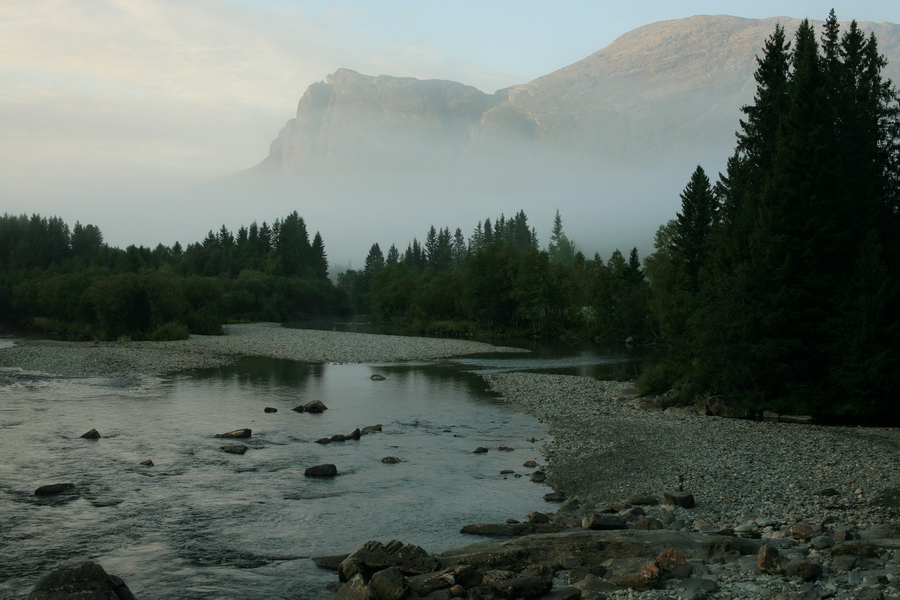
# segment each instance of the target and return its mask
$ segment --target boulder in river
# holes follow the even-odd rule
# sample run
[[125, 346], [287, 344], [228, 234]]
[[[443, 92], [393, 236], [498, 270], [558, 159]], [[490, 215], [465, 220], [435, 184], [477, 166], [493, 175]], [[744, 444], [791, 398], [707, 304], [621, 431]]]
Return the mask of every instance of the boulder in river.
[[241, 444], [233, 444], [231, 445], [226, 445], [221, 447], [221, 450], [227, 453], [242, 455], [249, 449], [248, 446]]
[[264, 410], [265, 413], [275, 413], [277, 412], [277, 408], [273, 407], [265, 407]]
[[329, 477], [333, 477], [337, 475], [337, 467], [333, 464], [322, 464], [306, 468], [304, 474], [309, 477], [317, 477], [322, 478]]
[[327, 406], [319, 400], [313, 400], [303, 405], [306, 412], [314, 414], [319, 414], [327, 410]]
[[80, 437], [86, 439], [100, 439], [101, 435], [99, 433], [96, 429], [91, 429], [91, 430], [81, 435]]
[[216, 438], [226, 438], [245, 439], [250, 438], [252, 434], [252, 430], [248, 428], [244, 428], [224, 433], [215, 435]]
[[58, 483], [54, 484], [50, 484], [41, 486], [35, 490], [34, 495], [38, 496], [53, 495], [65, 493], [71, 493], [75, 491], [76, 487], [74, 483]]
[[370, 379], [373, 381], [383, 381], [386, 379], [383, 375], [375, 373], [377, 374], [371, 374]]
[[90, 561], [85, 561], [58, 568], [46, 574], [35, 586], [28, 596], [26, 600], [135, 600], [135, 597], [121, 578], [106, 572], [100, 564]]

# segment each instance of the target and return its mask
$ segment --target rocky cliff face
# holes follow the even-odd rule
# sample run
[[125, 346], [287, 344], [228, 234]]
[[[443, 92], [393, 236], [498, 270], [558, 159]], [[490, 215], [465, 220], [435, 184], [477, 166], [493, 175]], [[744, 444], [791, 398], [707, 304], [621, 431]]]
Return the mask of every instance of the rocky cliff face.
[[[657, 23], [633, 30], [591, 56], [531, 82], [489, 95], [457, 82], [381, 76], [367, 76], [342, 68], [323, 81], [310, 86], [299, 102], [296, 117], [287, 123], [258, 170], [299, 173], [358, 167], [439, 165], [474, 153], [534, 147], [592, 155], [607, 161], [646, 162], [689, 153], [705, 156], [726, 156], [732, 152], [741, 106], [753, 99], [756, 56], [779, 22], [791, 37], [800, 21], [783, 17], [759, 20], [722, 16], [700, 16]], [[866, 23], [860, 26], [877, 34], [881, 51], [889, 60], [888, 76], [900, 81], [900, 26]]]
[[362, 161], [368, 165], [421, 160], [425, 155], [431, 159], [448, 160], [464, 148], [485, 112], [501, 103], [503, 95], [488, 95], [470, 86], [450, 81], [363, 75], [347, 69], [340, 69], [322, 82], [311, 84], [299, 101], [296, 118], [290, 120], [270, 147], [270, 154], [261, 166], [265, 169], [288, 172], [316, 171], [344, 166], [353, 166]]

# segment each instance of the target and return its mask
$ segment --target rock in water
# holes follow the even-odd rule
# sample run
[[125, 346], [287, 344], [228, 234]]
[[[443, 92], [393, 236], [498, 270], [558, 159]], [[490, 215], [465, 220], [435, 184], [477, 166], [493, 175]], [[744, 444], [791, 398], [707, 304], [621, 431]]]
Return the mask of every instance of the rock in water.
[[72, 483], [58, 483], [56, 484], [50, 484], [42, 486], [36, 489], [34, 493], [36, 496], [51, 495], [74, 492], [76, 486]]
[[250, 438], [252, 434], [252, 430], [248, 428], [244, 428], [229, 432], [215, 435], [216, 438], [232, 438], [243, 439]]
[[86, 439], [100, 439], [101, 435], [99, 433], [96, 429], [91, 429], [91, 430], [81, 435], [80, 437]]
[[327, 408], [324, 403], [319, 400], [316, 400], [309, 402], [304, 405], [305, 411], [310, 413], [317, 414], [324, 412]]
[[323, 464], [309, 467], [305, 470], [304, 475], [310, 477], [333, 477], [337, 475], [337, 470], [335, 464]]
[[26, 600], [136, 600], [133, 594], [121, 578], [107, 573], [102, 566], [91, 561], [86, 561], [61, 567], [52, 571], [43, 577], [29, 594]]
[[227, 445], [220, 447], [224, 452], [229, 453], [243, 455], [249, 449], [248, 446], [241, 444], [234, 444], [232, 445]]
[[277, 408], [271, 407], [265, 407], [264, 410], [265, 413], [275, 413], [277, 412]]

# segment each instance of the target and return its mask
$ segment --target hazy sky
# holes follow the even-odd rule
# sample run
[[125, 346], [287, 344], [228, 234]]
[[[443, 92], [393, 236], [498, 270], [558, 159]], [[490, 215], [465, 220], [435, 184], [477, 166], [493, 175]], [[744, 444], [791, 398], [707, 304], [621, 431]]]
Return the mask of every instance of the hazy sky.
[[[159, 220], [143, 219], [153, 194], [241, 171], [260, 162], [307, 86], [343, 66], [363, 73], [459, 80], [487, 92], [528, 81], [586, 57], [632, 29], [652, 22], [701, 14], [725, 14], [754, 18], [778, 16], [824, 19], [833, 6], [839, 19], [900, 23], [900, 4], [897, 0], [775, 1], [535, 1], [456, 0], [449, 2], [398, 0], [332, 2], [291, 0], [1, 0], [0, 5], [0, 212], [59, 215], [68, 222], [97, 223], [111, 245], [174, 243], [173, 231], [198, 231], [177, 236], [182, 243], [201, 240], [205, 231], [222, 223], [238, 226], [215, 213], [192, 229], [171, 227], [178, 215]], [[259, 222], [285, 216], [260, 209]]]

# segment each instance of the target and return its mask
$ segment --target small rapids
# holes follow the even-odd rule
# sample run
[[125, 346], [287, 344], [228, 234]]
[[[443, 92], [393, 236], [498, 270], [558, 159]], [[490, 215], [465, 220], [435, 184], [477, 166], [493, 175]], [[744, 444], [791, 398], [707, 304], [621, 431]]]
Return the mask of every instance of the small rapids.
[[[253, 357], [233, 366], [166, 377], [64, 379], [14, 370], [0, 371], [0, 518], [0, 599], [22, 599], [43, 574], [64, 563], [91, 558], [124, 580], [139, 599], [320, 599], [332, 596], [325, 587], [336, 575], [316, 568], [309, 557], [347, 552], [364, 541], [399, 539], [438, 552], [478, 541], [458, 533], [463, 524], [521, 519], [530, 511], [543, 508], [548, 487], [528, 481], [525, 460], [541, 460], [540, 448], [547, 428], [489, 393], [481, 379], [458, 364], [432, 363], [373, 365], [317, 365]], [[215, 434], [246, 427], [253, 430], [245, 455], [225, 454]], [[383, 430], [352, 441], [319, 444], [314, 440], [381, 423]], [[304, 468], [323, 463], [335, 463], [340, 474], [331, 480], [304, 477]], [[76, 493], [40, 497], [33, 494], [40, 485], [74, 482]], [[329, 408], [322, 414], [298, 413], [290, 409], [318, 398]], [[96, 441], [79, 437], [94, 427], [102, 437]], [[381, 463], [386, 455], [401, 458], [400, 464]], [[385, 376], [385, 381], [371, 381], [374, 372]], [[486, 454], [472, 453], [479, 446], [490, 448]]]

